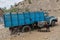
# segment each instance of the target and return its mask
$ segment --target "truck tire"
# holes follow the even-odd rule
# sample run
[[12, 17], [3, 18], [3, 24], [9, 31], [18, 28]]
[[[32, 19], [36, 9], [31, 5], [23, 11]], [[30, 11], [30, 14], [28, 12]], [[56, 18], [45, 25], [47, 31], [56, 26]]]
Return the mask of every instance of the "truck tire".
[[52, 21], [51, 24], [51, 26], [55, 26], [55, 21]]
[[31, 32], [31, 27], [29, 26], [24, 26], [22, 29], [22, 33], [30, 31], [28, 32]]
[[38, 22], [38, 27], [43, 27], [43, 23]]

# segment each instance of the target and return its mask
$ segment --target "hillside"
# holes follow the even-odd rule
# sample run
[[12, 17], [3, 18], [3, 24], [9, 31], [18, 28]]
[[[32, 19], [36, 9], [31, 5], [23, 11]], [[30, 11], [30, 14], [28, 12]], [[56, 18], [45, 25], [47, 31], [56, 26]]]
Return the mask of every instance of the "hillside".
[[[17, 8], [18, 13], [19, 12], [30, 11], [41, 11], [41, 9], [50, 13], [55, 13], [53, 14], [59, 13], [60, 13], [59, 10], [60, 12], [60, 0], [25, 0], [21, 2], [20, 2], [13, 7], [13, 8]], [[60, 14], [59, 14], [59, 15], [60, 15]]]
[[26, 9], [24, 10], [29, 9], [29, 11], [40, 11], [40, 9], [47, 10], [56, 10], [60, 9], [60, 0], [30, 0], [30, 2], [29, 4], [29, 0], [25, 0], [21, 2], [19, 2], [16, 6], [15, 4], [14, 8], [19, 8], [17, 9], [22, 10]]

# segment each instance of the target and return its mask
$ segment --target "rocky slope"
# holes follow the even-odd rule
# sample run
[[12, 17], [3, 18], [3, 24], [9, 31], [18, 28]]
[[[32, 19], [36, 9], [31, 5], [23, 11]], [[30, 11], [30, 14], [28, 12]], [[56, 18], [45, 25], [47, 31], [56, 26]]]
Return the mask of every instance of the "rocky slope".
[[41, 9], [44, 10], [48, 10], [46, 11], [53, 10], [60, 10], [60, 0], [30, 0], [31, 3], [29, 3], [29, 0], [25, 0], [21, 2], [19, 2], [16, 6], [15, 4], [14, 8], [18, 8], [20, 12], [22, 9], [23, 11], [27, 10], [32, 11], [40, 11]]

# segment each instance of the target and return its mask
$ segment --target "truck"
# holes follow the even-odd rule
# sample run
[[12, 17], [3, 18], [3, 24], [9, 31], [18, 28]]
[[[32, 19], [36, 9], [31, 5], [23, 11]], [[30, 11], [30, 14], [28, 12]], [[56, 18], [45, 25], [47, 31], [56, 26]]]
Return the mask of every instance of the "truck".
[[[44, 27], [45, 23], [47, 23], [49, 25], [54, 26], [55, 24], [58, 20], [57, 18], [53, 16], [49, 16], [48, 13], [48, 12], [41, 11], [37, 11], [35, 12], [24, 12], [20, 13], [20, 12], [15, 13], [11, 12], [10, 13], [8, 12], [9, 13], [4, 13], [3, 18], [4, 16], [4, 22], [5, 28], [10, 28], [8, 29], [12, 32], [16, 29], [17, 30], [21, 30], [23, 32], [27, 31], [31, 31], [32, 28], [33, 30], [36, 26], [36, 28], [40, 27]], [[14, 30], [13, 31], [13, 29], [14, 29]]]

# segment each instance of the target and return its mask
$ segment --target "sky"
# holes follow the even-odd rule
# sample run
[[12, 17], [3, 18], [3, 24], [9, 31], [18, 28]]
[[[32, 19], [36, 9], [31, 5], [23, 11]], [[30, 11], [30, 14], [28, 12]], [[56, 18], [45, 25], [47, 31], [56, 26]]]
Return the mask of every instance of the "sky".
[[22, 1], [24, 0], [0, 0], [0, 8], [2, 8], [6, 7], [8, 9], [12, 6], [10, 5], [14, 5], [14, 4]]

